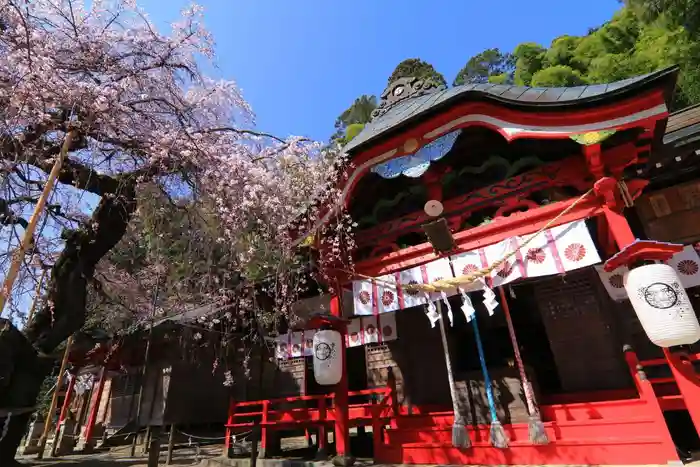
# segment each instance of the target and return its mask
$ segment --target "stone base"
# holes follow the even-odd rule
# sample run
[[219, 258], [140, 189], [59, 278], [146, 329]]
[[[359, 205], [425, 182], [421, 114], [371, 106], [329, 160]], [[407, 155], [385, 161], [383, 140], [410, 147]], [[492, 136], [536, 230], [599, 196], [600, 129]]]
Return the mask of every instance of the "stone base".
[[320, 448], [322, 449], [318, 449], [315, 458], [316, 461], [324, 461], [328, 460], [329, 454], [326, 448]]
[[28, 455], [37, 454], [40, 450], [38, 444], [33, 444], [35, 445], [26, 445], [22, 446], [19, 450], [19, 454], [22, 455]]
[[335, 456], [332, 460], [332, 464], [337, 467], [348, 467], [352, 466], [355, 462], [355, 458], [351, 456]]

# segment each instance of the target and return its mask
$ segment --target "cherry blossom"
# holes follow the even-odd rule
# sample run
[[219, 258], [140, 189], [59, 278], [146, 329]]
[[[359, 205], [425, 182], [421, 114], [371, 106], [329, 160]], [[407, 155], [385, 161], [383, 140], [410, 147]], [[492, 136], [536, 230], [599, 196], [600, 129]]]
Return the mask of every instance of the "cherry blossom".
[[[164, 292], [192, 290], [191, 284], [164, 284], [171, 266], [155, 254], [139, 272], [106, 260], [127, 234], [137, 234], [153, 215], [145, 212], [139, 196], [145, 186], [157, 186], [163, 196], [210, 206], [216, 219], [216, 241], [227, 248], [227, 267], [241, 279], [210, 274], [195, 278], [203, 291], [180, 300], [190, 305], [222, 301], [239, 310], [251, 310], [255, 305], [246, 289], [232, 283], [266, 284], [275, 300], [275, 315], [288, 315], [299, 290], [312, 286], [299, 271], [309, 267], [297, 247], [299, 235], [321, 239], [320, 279], [332, 287], [330, 268], [352, 269], [353, 229], [356, 225], [340, 205], [339, 185], [351, 165], [339, 151], [299, 136], [279, 137], [257, 130], [254, 113], [234, 81], [208, 78], [200, 71], [199, 62], [214, 58], [214, 40], [204, 26], [202, 7], [188, 7], [168, 32], [160, 32], [132, 0], [0, 0], [0, 192], [0, 231], [10, 250], [15, 247], [64, 140], [69, 138], [70, 150], [15, 290], [29, 293], [36, 287], [39, 269], [52, 271], [42, 288], [44, 299], [23, 335], [37, 351], [49, 354], [89, 319], [92, 286], [96, 294], [114, 293], [124, 299], [122, 305], [140, 319], [169, 314], [176, 299], [162, 299]], [[194, 323], [191, 335], [209, 344], [208, 333], [223, 329], [253, 328], [245, 312], [227, 310], [231, 317], [217, 317], [221, 322]], [[165, 250], [157, 226], [150, 226], [149, 251]], [[331, 217], [317, 232], [312, 229], [331, 207]], [[32, 394], [32, 388], [9, 388], [11, 392]], [[0, 269], [7, 267], [10, 251], [0, 258]], [[258, 316], [263, 326], [276, 318]], [[1, 358], [20, 358], [7, 352]]]

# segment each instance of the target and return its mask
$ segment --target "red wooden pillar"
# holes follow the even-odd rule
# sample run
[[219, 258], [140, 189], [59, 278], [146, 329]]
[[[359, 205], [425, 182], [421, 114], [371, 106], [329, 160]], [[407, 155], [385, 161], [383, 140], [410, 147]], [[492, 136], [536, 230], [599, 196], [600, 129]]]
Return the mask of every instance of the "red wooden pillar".
[[260, 457], [264, 458], [268, 455], [267, 451], [268, 445], [268, 426], [269, 410], [270, 400], [263, 400], [262, 403], [261, 428], [260, 445]]
[[678, 453], [669, 431], [667, 427], [663, 412], [651, 383], [647, 378], [646, 374], [635, 353], [630, 346], [625, 346], [625, 358], [629, 367], [630, 372], [640, 396], [647, 404], [649, 415], [654, 421], [664, 442], [664, 449], [669, 461], [678, 461]]
[[98, 413], [107, 373], [105, 367], [102, 367], [99, 381], [93, 400], [85, 432], [85, 446], [89, 448], [92, 434]]
[[76, 375], [70, 375], [69, 383], [65, 393], [64, 399], [58, 421], [56, 425], [53, 447], [55, 448], [57, 446], [61, 423], [65, 420], [69, 409], [75, 384], [76, 379]]
[[[691, 362], [686, 358], [681, 355], [675, 354], [664, 348], [663, 350], [667, 361], [672, 371], [673, 376], [684, 400], [687, 409], [698, 433], [700, 436], [700, 381], [695, 372]], [[611, 234], [620, 248], [621, 248], [633, 242], [635, 238], [627, 221], [622, 214], [605, 208], [604, 212]]]
[[[343, 332], [343, 337], [341, 340], [342, 376], [340, 382], [336, 385], [334, 401], [335, 423], [335, 441], [337, 457], [341, 459], [348, 459], [350, 456], [350, 447], [348, 401], [348, 381], [347, 376], [345, 332]], [[342, 290], [338, 285], [336, 294], [332, 296], [330, 304], [330, 310], [332, 315], [342, 319], [342, 310], [341, 299]]]
[[317, 449], [319, 453], [319, 457], [323, 457], [326, 451], [327, 435], [325, 422], [327, 417], [326, 400], [324, 397], [319, 400], [319, 416], [321, 423], [318, 428], [317, 441]]
[[690, 415], [697, 432], [700, 436], [700, 379], [695, 372], [692, 362], [688, 358], [687, 354], [671, 352], [669, 349], [665, 348], [663, 350], [677, 385], [684, 400], [686, 408]]
[[634, 242], [636, 239], [632, 231], [626, 218], [622, 213], [614, 211], [607, 207], [603, 209], [604, 216], [607, 222], [610, 233], [614, 239], [619, 249], [621, 249]]

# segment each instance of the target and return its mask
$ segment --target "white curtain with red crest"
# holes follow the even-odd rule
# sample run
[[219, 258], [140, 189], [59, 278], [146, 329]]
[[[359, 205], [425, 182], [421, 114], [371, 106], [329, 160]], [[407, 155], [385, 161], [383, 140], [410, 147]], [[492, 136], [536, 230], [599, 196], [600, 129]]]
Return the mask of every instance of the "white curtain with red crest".
[[[504, 285], [519, 279], [555, 275], [593, 265], [601, 261], [598, 253], [584, 220], [580, 220], [549, 229], [538, 235], [525, 247], [520, 247], [528, 237], [514, 237], [474, 250], [461, 253], [448, 258], [441, 258], [423, 265], [371, 280], [358, 280], [353, 282], [354, 306], [354, 315], [375, 316], [382, 322], [384, 313], [412, 307], [440, 299], [443, 293], [408, 292], [402, 286], [408, 284], [425, 284], [446, 278], [463, 275], [488, 267], [510, 254], [508, 260], [486, 278], [485, 284], [475, 283], [463, 287], [466, 292], [486, 287], [491, 288]], [[444, 295], [451, 296], [461, 292], [457, 289], [445, 291]]]

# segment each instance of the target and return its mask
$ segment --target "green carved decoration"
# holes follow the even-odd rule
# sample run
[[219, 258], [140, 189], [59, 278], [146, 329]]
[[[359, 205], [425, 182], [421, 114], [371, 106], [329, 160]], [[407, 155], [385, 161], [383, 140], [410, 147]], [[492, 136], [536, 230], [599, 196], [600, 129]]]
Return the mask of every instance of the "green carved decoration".
[[[361, 218], [357, 221], [360, 229], [376, 225], [381, 221], [386, 219], [380, 219], [381, 211], [387, 211], [394, 208], [407, 198], [416, 198], [425, 195], [425, 188], [420, 185], [414, 185], [407, 190], [399, 193], [392, 199], [380, 199], [373, 205], [372, 213]], [[422, 203], [417, 209], [422, 208]]]
[[[522, 157], [512, 162], [501, 156], [494, 155], [486, 159], [478, 166], [467, 166], [458, 171], [450, 172], [443, 176], [442, 185], [447, 186], [458, 181], [466, 176], [478, 176], [495, 167], [503, 168], [504, 175], [502, 180], [506, 180], [516, 175], [526, 168], [533, 168], [545, 164], [542, 160], [535, 156]], [[389, 212], [401, 203], [408, 199], [417, 199], [416, 211], [420, 211], [425, 200], [426, 192], [425, 187], [421, 185], [414, 185], [407, 190], [399, 193], [391, 199], [379, 199], [374, 205], [371, 212], [357, 220], [359, 229], [365, 229], [387, 220], [381, 217], [383, 213]]]
[[616, 130], [602, 130], [602, 131], [583, 133], [574, 135], [570, 135], [570, 138], [579, 144], [587, 146], [601, 143], [607, 139], [611, 136], [616, 133]]
[[484, 173], [488, 170], [494, 167], [503, 167], [505, 174], [502, 180], [507, 180], [527, 167], [536, 167], [542, 165], [544, 162], [536, 156], [526, 156], [518, 159], [512, 162], [501, 156], [496, 155], [488, 157], [480, 166], [468, 166], [463, 168], [457, 172], [451, 172], [445, 175], [442, 180], [443, 186], [447, 186], [467, 175], [480, 175]]

